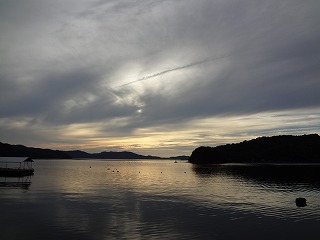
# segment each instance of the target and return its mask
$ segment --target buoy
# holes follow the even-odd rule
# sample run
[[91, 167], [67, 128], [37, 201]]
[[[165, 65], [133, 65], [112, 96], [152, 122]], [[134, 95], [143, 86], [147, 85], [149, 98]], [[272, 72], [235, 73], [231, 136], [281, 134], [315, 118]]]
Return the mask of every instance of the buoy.
[[306, 201], [306, 199], [304, 198], [296, 198], [296, 206], [299, 207], [303, 207], [307, 206]]

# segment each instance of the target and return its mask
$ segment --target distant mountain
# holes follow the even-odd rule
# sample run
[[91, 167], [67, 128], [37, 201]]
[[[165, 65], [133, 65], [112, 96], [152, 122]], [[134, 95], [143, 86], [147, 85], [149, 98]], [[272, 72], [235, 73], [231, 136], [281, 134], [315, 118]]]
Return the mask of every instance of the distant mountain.
[[174, 156], [169, 158], [169, 159], [178, 160], [188, 160], [189, 158], [189, 156], [181, 155], [183, 156]]
[[259, 163], [305, 163], [309, 162], [316, 163], [320, 163], [320, 136], [317, 134], [312, 134], [308, 135], [296, 136], [287, 135], [267, 137], [260, 137], [256, 139], [235, 144], [230, 144], [213, 147], [205, 147], [203, 146], [198, 148], [193, 151], [189, 159], [189, 163], [202, 164], [227, 163], [252, 163], [250, 162]]
[[[0, 157], [30, 157], [34, 159], [164, 159], [160, 157], [148, 155], [148, 156], [141, 155], [131, 152], [126, 151], [120, 152], [106, 151], [99, 153], [88, 153], [83, 151], [77, 150], [69, 151], [65, 151], [46, 149], [28, 147], [21, 145], [13, 145], [5, 143], [0, 143]], [[182, 158], [176, 157], [172, 157], [172, 159], [180, 159]]]
[[23, 146], [24, 145], [12, 145], [5, 143], [1, 143], [0, 141], [0, 156], [3, 157], [30, 157], [34, 159], [44, 158], [45, 159], [49, 158], [62, 159], [69, 159], [72, 157], [71, 156], [63, 151], [47, 149], [36, 148]]
[[72, 158], [80, 158], [78, 159], [85, 158], [92, 158], [92, 154], [82, 151], [78, 150], [75, 150], [71, 151], [65, 151], [65, 153], [69, 155]]
[[121, 152], [115, 152], [111, 151], [107, 152], [106, 151], [99, 153], [92, 153], [92, 154], [82, 151], [76, 150], [74, 151], [66, 151], [66, 153], [70, 155], [73, 158], [82, 158], [101, 159], [161, 159], [160, 157], [156, 156], [146, 156], [137, 154], [130, 152], [125, 151]]

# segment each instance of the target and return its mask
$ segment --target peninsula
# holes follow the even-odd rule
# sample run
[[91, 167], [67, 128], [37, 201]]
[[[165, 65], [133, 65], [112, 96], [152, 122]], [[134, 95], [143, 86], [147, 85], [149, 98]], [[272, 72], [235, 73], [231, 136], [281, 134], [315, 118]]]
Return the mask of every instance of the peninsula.
[[261, 137], [247, 141], [244, 141], [239, 143], [223, 145], [215, 147], [207, 147], [201, 146], [193, 151], [189, 159], [189, 163], [200, 164], [209, 164], [232, 163], [320, 163], [320, 136], [317, 134], [312, 134], [308, 135], [295, 136], [289, 135], [284, 135], [268, 137]]

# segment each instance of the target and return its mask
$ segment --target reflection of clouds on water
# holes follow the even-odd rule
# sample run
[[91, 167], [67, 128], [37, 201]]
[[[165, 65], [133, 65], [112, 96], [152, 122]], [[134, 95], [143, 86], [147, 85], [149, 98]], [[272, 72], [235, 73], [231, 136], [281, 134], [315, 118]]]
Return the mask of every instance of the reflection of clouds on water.
[[[102, 161], [88, 160], [84, 161], [60, 160], [39, 163], [37, 173], [33, 178], [33, 184], [27, 194], [11, 194], [14, 198], [4, 198], [0, 194], [0, 211], [7, 220], [0, 228], [6, 239], [10, 239], [10, 233], [17, 222], [23, 222], [16, 239], [114, 239], [215, 239], [234, 239], [239, 236], [248, 239], [311, 238], [317, 233], [320, 209], [313, 200], [320, 194], [310, 188], [299, 192], [292, 188], [276, 188], [269, 182], [256, 181], [250, 180], [248, 173], [229, 169], [199, 168], [187, 163], [176, 164], [172, 161]], [[305, 209], [296, 208], [294, 201], [297, 193], [307, 195], [308, 205]], [[18, 236], [22, 231], [23, 235]]]
[[[40, 187], [45, 190], [46, 186], [50, 187], [50, 191], [54, 190], [64, 193], [71, 199], [84, 197], [82, 195], [90, 196], [94, 196], [101, 193], [105, 196], [117, 196], [119, 190], [124, 190], [128, 189], [134, 191], [155, 194], [174, 194], [181, 189], [187, 193], [193, 185], [193, 183], [196, 179], [191, 170], [191, 165], [187, 163], [179, 164], [172, 168], [174, 164], [173, 160], [167, 161], [163, 160], [159, 161], [92, 161], [67, 161], [59, 160], [59, 165], [57, 170], [52, 171], [50, 180], [47, 175], [40, 172], [35, 176], [42, 184]], [[47, 171], [51, 171], [49, 165]]]
[[[199, 205], [195, 202], [182, 198], [177, 197], [155, 196], [151, 194], [138, 195], [132, 192], [122, 192], [116, 202], [111, 199], [99, 202], [92, 201], [91, 197], [71, 201], [63, 197], [53, 196], [47, 199], [43, 199], [29, 211], [36, 211], [33, 223], [37, 223], [37, 230], [32, 237], [42, 236], [44, 230], [54, 233], [45, 239], [56, 239], [63, 236], [63, 239], [148, 239], [153, 238], [158, 239], [162, 238], [177, 239], [212, 239], [212, 236], [222, 236], [221, 239], [229, 239], [238, 235], [245, 236], [250, 239], [268, 239], [276, 236], [281, 238], [298, 236], [307, 238], [313, 236], [316, 223], [308, 222], [310, 232], [301, 227], [301, 222], [282, 220], [275, 216], [262, 217], [258, 214], [250, 211], [238, 211], [208, 204], [207, 206]], [[282, 230], [288, 228], [292, 229], [289, 233]], [[31, 228], [25, 232], [32, 231]]]

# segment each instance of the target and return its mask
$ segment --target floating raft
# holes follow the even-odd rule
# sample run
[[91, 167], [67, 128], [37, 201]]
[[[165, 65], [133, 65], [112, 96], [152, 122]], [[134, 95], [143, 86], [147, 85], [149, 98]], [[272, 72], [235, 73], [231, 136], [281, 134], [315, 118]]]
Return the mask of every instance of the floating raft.
[[26, 169], [14, 168], [0, 168], [0, 176], [13, 177], [25, 176], [34, 175], [34, 169], [30, 168]]
[[5, 177], [16, 177], [29, 176], [34, 174], [34, 169], [32, 168], [32, 164], [33, 160], [32, 159], [28, 157], [27, 159], [23, 158], [5, 158], [1, 157], [0, 160], [1, 165], [0, 166], [0, 176]]

